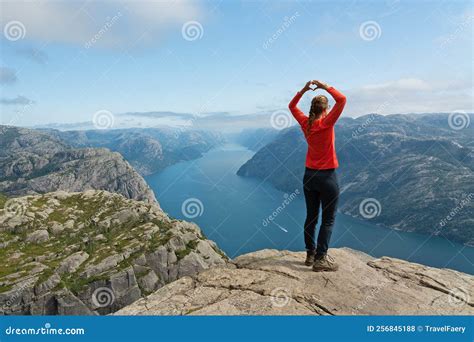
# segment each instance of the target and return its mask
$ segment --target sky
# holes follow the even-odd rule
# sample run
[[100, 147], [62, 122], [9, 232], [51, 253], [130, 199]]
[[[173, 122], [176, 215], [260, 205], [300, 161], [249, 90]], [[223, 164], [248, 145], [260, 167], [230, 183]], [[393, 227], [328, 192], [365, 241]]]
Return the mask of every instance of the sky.
[[[115, 114], [130, 112], [168, 111], [198, 114], [225, 112], [236, 114], [249, 114], [282, 110], [307, 80], [316, 79], [324, 81], [344, 92], [348, 99], [344, 115], [354, 117], [375, 112], [379, 114], [464, 111], [473, 112], [473, 30], [474, 14], [472, 1], [401, 1], [397, 0], [359, 1], [191, 1], [57, 1], [1, 1], [0, 109], [1, 123], [26, 126], [50, 123], [69, 123], [91, 121], [97, 112], [106, 111]], [[301, 109], [308, 109], [312, 93], [302, 100]]]

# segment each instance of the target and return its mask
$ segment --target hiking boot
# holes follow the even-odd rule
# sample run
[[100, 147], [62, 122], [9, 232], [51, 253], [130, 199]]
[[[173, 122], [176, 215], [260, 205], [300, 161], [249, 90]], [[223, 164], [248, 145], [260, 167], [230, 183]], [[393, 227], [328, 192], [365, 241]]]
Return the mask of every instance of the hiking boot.
[[312, 270], [316, 272], [323, 271], [337, 271], [339, 266], [338, 265], [332, 257], [326, 254], [321, 256], [316, 256], [313, 265]]
[[305, 263], [306, 266], [312, 266], [315, 260], [315, 252], [313, 251], [307, 251], [307, 253]]

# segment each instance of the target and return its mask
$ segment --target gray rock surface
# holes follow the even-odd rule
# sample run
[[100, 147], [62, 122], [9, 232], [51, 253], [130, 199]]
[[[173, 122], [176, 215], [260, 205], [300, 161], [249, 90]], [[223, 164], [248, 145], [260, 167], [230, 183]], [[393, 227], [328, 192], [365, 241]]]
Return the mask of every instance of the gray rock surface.
[[119, 193], [128, 198], [152, 202], [156, 202], [153, 192], [148, 186], [145, 181], [121, 155], [104, 148], [72, 148], [60, 140], [42, 131], [0, 125], [0, 192], [10, 196], [20, 196], [28, 194], [40, 194], [60, 190], [75, 192], [93, 189]]
[[118, 311], [115, 315], [474, 315], [474, 276], [447, 269], [438, 269], [387, 257], [376, 259], [357, 251], [345, 248], [329, 250], [332, 255], [340, 265], [340, 270], [336, 272], [313, 272], [310, 267], [304, 266], [305, 253], [271, 250], [263, 250], [240, 256], [224, 267], [217, 267], [203, 271], [192, 277], [183, 277], [159, 289], [152, 294]]
[[0, 243], [2, 247], [2, 266], [0, 270], [0, 314], [83, 315], [107, 314], [116, 311], [182, 276], [190, 276], [207, 268], [226, 264], [227, 258], [212, 241], [206, 239], [195, 224], [169, 218], [156, 204], [127, 199], [121, 195], [104, 191], [89, 190], [85, 192], [76, 193], [54, 192], [42, 195], [32, 195], [11, 199], [7, 202], [0, 198]]
[[36, 244], [46, 242], [48, 239], [49, 241], [49, 234], [47, 230], [45, 229], [42, 229], [34, 231], [32, 233], [28, 234], [25, 241], [28, 243], [34, 243]]

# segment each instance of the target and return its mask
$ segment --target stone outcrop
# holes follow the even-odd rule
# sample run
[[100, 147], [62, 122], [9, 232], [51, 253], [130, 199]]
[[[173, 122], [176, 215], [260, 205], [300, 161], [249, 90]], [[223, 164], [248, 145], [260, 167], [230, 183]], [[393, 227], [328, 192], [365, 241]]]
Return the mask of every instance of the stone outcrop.
[[387, 257], [376, 259], [357, 251], [344, 248], [329, 251], [340, 265], [340, 270], [336, 272], [314, 272], [308, 267], [304, 266], [304, 253], [270, 250], [264, 250], [240, 256], [223, 267], [217, 267], [203, 271], [192, 277], [184, 277], [161, 288], [152, 294], [118, 311], [115, 315], [470, 315], [474, 314], [474, 276], [447, 269], [438, 269]]
[[94, 189], [115, 192], [129, 198], [149, 202], [156, 202], [154, 194], [145, 181], [119, 153], [113, 152], [105, 148], [73, 148], [62, 141], [43, 131], [7, 126], [0, 126], [0, 186], [0, 192], [9, 196], [20, 196], [30, 194], [41, 194], [61, 190], [71, 192], [76, 192]]
[[0, 314], [47, 315], [85, 315], [108, 314], [134, 302], [142, 297], [183, 276], [190, 276], [210, 267], [224, 265], [228, 257], [211, 241], [206, 239], [195, 224], [169, 218], [157, 204], [127, 199], [121, 195], [104, 191], [92, 190], [78, 193], [54, 192], [42, 195], [32, 195], [10, 199], [0, 197], [0, 238], [2, 266], [0, 270]]

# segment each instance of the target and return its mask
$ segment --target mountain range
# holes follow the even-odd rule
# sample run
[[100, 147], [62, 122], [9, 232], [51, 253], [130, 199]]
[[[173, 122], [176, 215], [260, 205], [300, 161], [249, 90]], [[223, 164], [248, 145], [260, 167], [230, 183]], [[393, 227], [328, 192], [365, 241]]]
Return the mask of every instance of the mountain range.
[[[336, 147], [340, 166], [338, 173], [341, 188], [340, 211], [347, 214], [397, 229], [441, 236], [470, 245], [474, 245], [474, 201], [474, 130], [472, 125], [461, 129], [453, 129], [449, 124], [449, 114], [434, 114], [392, 115], [384, 116], [371, 114], [354, 119], [342, 117], [336, 125]], [[283, 191], [292, 191], [297, 188], [301, 190], [307, 146], [300, 128], [294, 126], [283, 131], [272, 141], [262, 148], [237, 171], [238, 175], [258, 178], [269, 182]], [[469, 114], [470, 122], [474, 116]]]
[[156, 202], [154, 194], [145, 181], [120, 154], [104, 148], [74, 148], [63, 141], [46, 132], [22, 128], [6, 126], [0, 126], [0, 186], [0, 192], [10, 197], [31, 194], [40, 194], [60, 190], [74, 192], [95, 189], [119, 193], [128, 198], [152, 202]]
[[141, 174], [145, 176], [160, 171], [166, 167], [181, 161], [199, 158], [210, 149], [222, 143], [224, 139], [221, 134], [202, 130], [171, 128], [152, 128], [134, 129], [127, 129], [72, 131], [46, 130], [47, 132], [71, 146], [78, 148], [91, 147], [103, 147], [119, 153]]

